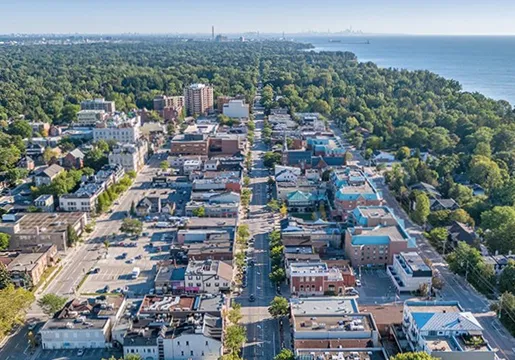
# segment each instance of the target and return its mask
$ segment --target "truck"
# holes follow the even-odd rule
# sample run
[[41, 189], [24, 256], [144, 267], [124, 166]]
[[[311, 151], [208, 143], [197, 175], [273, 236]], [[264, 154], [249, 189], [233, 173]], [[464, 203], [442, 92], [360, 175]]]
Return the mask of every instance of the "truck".
[[134, 267], [131, 274], [132, 278], [133, 279], [137, 279], [139, 277], [140, 273], [140, 268], [138, 267]]

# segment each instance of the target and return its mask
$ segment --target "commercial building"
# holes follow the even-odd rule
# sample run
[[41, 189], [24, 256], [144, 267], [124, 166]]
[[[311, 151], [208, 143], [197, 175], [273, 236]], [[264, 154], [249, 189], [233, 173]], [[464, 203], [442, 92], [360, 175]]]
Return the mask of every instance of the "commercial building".
[[185, 106], [189, 115], [202, 114], [206, 114], [213, 110], [213, 89], [211, 86], [203, 84], [192, 84], [184, 89]]
[[239, 203], [219, 203], [203, 202], [191, 201], [186, 204], [185, 210], [186, 212], [186, 216], [193, 216], [197, 212], [199, 208], [204, 208], [204, 216], [209, 217], [219, 217], [223, 218], [230, 217], [236, 217], [238, 213]]
[[9, 246], [10, 249], [21, 249], [32, 248], [44, 245], [55, 245], [59, 251], [66, 250], [68, 245], [68, 232], [67, 230], [69, 225], [80, 236], [88, 222], [87, 213], [79, 212], [71, 213], [27, 213], [16, 216], [12, 215], [4, 215], [0, 224], [0, 232], [6, 233], [11, 236]]
[[109, 114], [109, 113], [113, 113], [116, 111], [115, 106], [115, 102], [113, 101], [107, 101], [103, 98], [96, 98], [98, 99], [86, 100], [82, 101], [80, 105], [81, 106], [81, 110], [102, 110]]
[[232, 100], [245, 100], [245, 96], [243, 95], [237, 95], [232, 97], [230, 96], [218, 96], [217, 101], [217, 110], [219, 113], [223, 113], [223, 106], [228, 103]]
[[97, 123], [106, 121], [108, 115], [105, 110], [80, 110], [77, 114], [77, 125], [80, 127], [95, 127]]
[[182, 115], [183, 109], [185, 105], [185, 96], [171, 96], [161, 95], [154, 98], [153, 102], [153, 106], [154, 110], [158, 112], [162, 118], [166, 121], [174, 121], [178, 119]]
[[191, 293], [206, 293], [217, 294], [221, 292], [230, 290], [233, 272], [232, 266], [222, 261], [212, 260], [206, 260], [202, 261], [190, 261], [188, 264], [185, 275], [185, 291]]
[[115, 165], [121, 165], [125, 171], [135, 171], [137, 172], [142, 169], [145, 163], [148, 158], [148, 142], [143, 139], [139, 139], [136, 143], [130, 144], [118, 144], [112, 151], [108, 156], [109, 164], [114, 166]]
[[93, 137], [94, 141], [103, 140], [112, 140], [123, 143], [135, 143], [140, 137], [140, 131], [141, 121], [140, 116], [133, 113], [117, 113], [103, 123], [98, 123], [93, 130]]
[[246, 105], [244, 100], [229, 100], [229, 102], [224, 104], [223, 103], [223, 108], [222, 110], [223, 114], [231, 118], [249, 118], [249, 106], [247, 103]]
[[118, 296], [108, 297], [104, 296], [100, 296], [96, 298], [91, 298], [86, 300], [74, 299], [68, 302], [61, 311], [57, 313], [54, 317], [46, 322], [40, 331], [42, 348], [47, 350], [50, 349], [74, 349], [97, 348], [106, 348], [111, 346], [111, 327], [121, 315], [125, 304], [125, 298]]
[[426, 302], [406, 301], [404, 307], [402, 327], [411, 350], [424, 352], [436, 358], [444, 360], [467, 360], [471, 359], [486, 360], [492, 360], [497, 358], [494, 351], [483, 336], [483, 328], [472, 313], [463, 311], [459, 303], [455, 301], [436, 301]]
[[52, 266], [57, 262], [57, 247], [54, 245], [49, 245], [47, 246], [39, 246], [32, 248], [26, 248], [21, 251], [0, 256], [0, 260], [7, 268], [13, 284], [18, 287], [23, 287], [27, 289], [31, 289], [38, 284], [47, 267]]
[[336, 268], [328, 268], [327, 264], [323, 262], [317, 263], [291, 263], [288, 272], [291, 293], [296, 295], [303, 296], [338, 295], [344, 294], [345, 290], [345, 283], [340, 270]]
[[[379, 332], [372, 315], [360, 313], [355, 299], [346, 297], [315, 297], [311, 298], [291, 299], [290, 304], [294, 349], [299, 359], [304, 359], [304, 355], [320, 354], [324, 355], [323, 359], [333, 359], [328, 354], [336, 356], [340, 353], [356, 353], [365, 355], [375, 353], [384, 354], [379, 339]], [[385, 355], [374, 359], [386, 359]], [[359, 356], [359, 359], [371, 358]], [[305, 359], [314, 359], [308, 357]]]
[[217, 135], [209, 137], [209, 156], [233, 156], [238, 154], [244, 151], [246, 142], [243, 135], [222, 133], [215, 134]]
[[208, 156], [208, 138], [206, 134], [193, 134], [180, 134], [173, 137], [171, 141], [171, 149], [170, 153], [172, 156], [183, 155], [191, 155]]
[[395, 254], [394, 257], [393, 265], [387, 266], [387, 272], [396, 288], [398, 293], [409, 292], [415, 292], [425, 286], [427, 286], [426, 291], [431, 290], [432, 278], [432, 272], [431, 267], [427, 266], [419, 254], [415, 252], [402, 252], [399, 254]]

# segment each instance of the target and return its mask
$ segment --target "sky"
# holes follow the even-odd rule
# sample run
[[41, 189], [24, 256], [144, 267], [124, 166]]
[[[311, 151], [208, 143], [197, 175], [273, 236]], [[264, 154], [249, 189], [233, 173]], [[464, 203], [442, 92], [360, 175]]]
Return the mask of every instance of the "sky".
[[210, 33], [213, 24], [216, 32], [225, 34], [258, 31], [262, 33], [295, 33], [309, 31], [337, 32], [351, 27], [364, 33], [393, 34], [497, 35], [515, 35], [515, 1], [509, 0], [306, 0], [140, 0], [0, 0], [0, 33], [96, 33], [101, 34], [140, 33]]

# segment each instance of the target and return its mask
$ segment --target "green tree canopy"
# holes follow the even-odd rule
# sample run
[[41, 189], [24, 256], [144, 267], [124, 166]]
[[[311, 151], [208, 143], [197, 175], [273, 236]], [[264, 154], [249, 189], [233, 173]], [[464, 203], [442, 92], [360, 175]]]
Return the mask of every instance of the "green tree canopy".
[[37, 302], [40, 307], [44, 313], [51, 317], [58, 311], [62, 309], [65, 304], [67, 300], [66, 298], [53, 294], [49, 293], [41, 297]]
[[271, 316], [275, 318], [286, 316], [289, 314], [289, 303], [287, 299], [283, 297], [276, 296], [271, 302], [269, 307], [268, 310]]

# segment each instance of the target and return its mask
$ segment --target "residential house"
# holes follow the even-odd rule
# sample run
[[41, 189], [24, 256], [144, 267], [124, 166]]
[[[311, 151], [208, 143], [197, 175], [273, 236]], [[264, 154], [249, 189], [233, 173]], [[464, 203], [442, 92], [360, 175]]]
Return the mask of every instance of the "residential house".
[[190, 293], [205, 293], [218, 294], [219, 292], [231, 290], [230, 289], [233, 273], [232, 266], [222, 261], [214, 260], [206, 260], [202, 261], [190, 261], [188, 264], [185, 275], [186, 291]]
[[46, 195], [41, 195], [37, 198], [34, 201], [34, 206], [41, 210], [43, 212], [54, 212], [55, 208], [54, 203], [54, 196], [52, 195], [44, 194]]
[[85, 156], [83, 152], [79, 149], [77, 148], [65, 155], [65, 156], [62, 160], [62, 164], [64, 168], [69, 169], [81, 169], [84, 165], [84, 160]]
[[447, 210], [451, 210], [451, 211], [459, 209], [460, 207], [458, 203], [452, 199], [444, 199], [440, 198], [440, 199], [439, 199], [434, 198], [430, 199], [430, 210], [432, 211]]
[[56, 164], [54, 164], [49, 166], [40, 172], [35, 175], [34, 180], [36, 186], [38, 187], [44, 185], [48, 185], [60, 174], [66, 170], [60, 166]]
[[33, 159], [29, 156], [28, 155], [23, 157], [22, 157], [17, 164], [17, 167], [23, 169], [27, 169], [25, 170], [31, 171], [35, 169], [35, 163]]
[[147, 216], [152, 213], [160, 213], [162, 208], [162, 199], [158, 196], [146, 196], [139, 201], [135, 208], [137, 216]]
[[458, 243], [462, 241], [472, 246], [477, 246], [479, 241], [479, 237], [476, 233], [472, 227], [466, 224], [455, 221], [447, 228], [449, 236], [448, 240], [452, 248], [457, 247]]

